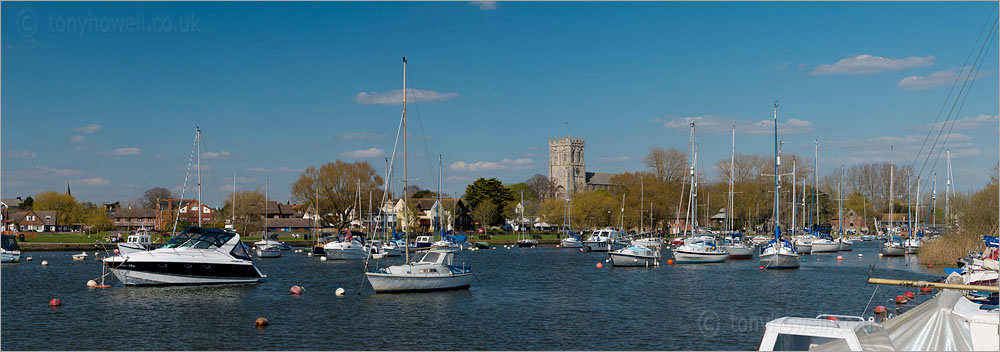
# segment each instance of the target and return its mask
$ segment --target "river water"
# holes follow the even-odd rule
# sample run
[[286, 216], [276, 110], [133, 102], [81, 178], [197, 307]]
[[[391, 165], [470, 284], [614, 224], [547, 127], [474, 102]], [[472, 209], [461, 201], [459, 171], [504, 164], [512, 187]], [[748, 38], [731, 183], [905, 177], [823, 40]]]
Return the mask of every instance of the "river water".
[[[288, 250], [282, 258], [255, 260], [261, 271], [268, 276], [263, 284], [198, 287], [126, 287], [117, 282], [110, 288], [86, 288], [85, 282], [101, 275], [101, 261], [72, 261], [70, 252], [28, 252], [34, 261], [2, 265], [0, 272], [0, 350], [530, 350], [756, 350], [766, 321], [786, 315], [812, 317], [822, 313], [870, 316], [873, 308], [902, 293], [905, 288], [883, 286], [875, 292], [872, 305], [863, 313], [876, 286], [864, 284], [874, 263], [874, 277], [925, 280], [941, 278], [943, 271], [917, 266], [916, 257], [877, 258], [879, 242], [862, 242], [837, 262], [835, 254], [805, 255], [801, 270], [759, 270], [757, 259], [698, 265], [667, 265], [649, 268], [596, 268], [608, 255], [545, 246], [534, 249], [503, 249], [458, 253], [455, 261], [473, 265], [475, 277], [470, 290], [409, 294], [375, 294], [363, 279], [363, 262], [324, 261]], [[270, 320], [269, 328], [255, 329], [252, 322], [260, 316]], [[302, 296], [289, 295], [289, 288], [295, 284], [306, 288]], [[63, 306], [54, 308], [47, 305], [51, 298], [60, 298]], [[348, 290], [345, 296], [334, 295], [338, 286]], [[918, 302], [931, 296], [918, 295]]]

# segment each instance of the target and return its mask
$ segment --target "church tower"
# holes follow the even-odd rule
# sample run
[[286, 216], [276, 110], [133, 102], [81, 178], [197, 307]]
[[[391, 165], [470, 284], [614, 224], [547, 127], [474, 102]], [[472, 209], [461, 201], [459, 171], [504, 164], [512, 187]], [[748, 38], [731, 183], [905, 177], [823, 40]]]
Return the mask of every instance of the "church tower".
[[549, 165], [549, 180], [556, 185], [556, 197], [564, 197], [567, 191], [571, 194], [572, 192], [585, 189], [586, 183], [586, 171], [584, 159], [584, 139], [573, 139], [571, 136], [554, 140], [550, 138], [549, 143], [550, 160]]

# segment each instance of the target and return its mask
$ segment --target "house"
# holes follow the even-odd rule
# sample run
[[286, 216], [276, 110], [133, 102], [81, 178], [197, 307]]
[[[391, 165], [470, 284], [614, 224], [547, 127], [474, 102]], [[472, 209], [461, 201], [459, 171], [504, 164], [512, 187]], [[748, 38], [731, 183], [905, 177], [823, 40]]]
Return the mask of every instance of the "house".
[[128, 231], [130, 229], [142, 231], [150, 231], [155, 230], [157, 222], [157, 215], [158, 213], [156, 209], [133, 209], [131, 208], [125, 209], [120, 208], [108, 214], [114, 228], [118, 230]]
[[266, 216], [269, 218], [302, 218], [302, 215], [297, 212], [294, 205], [288, 204], [282, 204], [273, 200], [267, 201], [266, 212]]
[[313, 220], [304, 218], [269, 218], [267, 221], [267, 232], [305, 232], [312, 231], [315, 227], [315, 223]]
[[[867, 231], [866, 220], [851, 209], [848, 209], [844, 214], [843, 231], [849, 233], [858, 233], [863, 231]], [[836, 231], [840, 230], [841, 223], [840, 219], [831, 219], [832, 230]]]
[[12, 227], [12, 231], [50, 232], [65, 231], [65, 226], [59, 226], [57, 223], [57, 211], [39, 211], [29, 210], [14, 213], [11, 217]]
[[727, 212], [726, 208], [721, 208], [717, 213], [710, 218], [712, 224], [721, 228], [721, 227], [726, 220], [727, 218]]
[[156, 222], [156, 230], [163, 230], [170, 229], [173, 225], [173, 215], [178, 212], [181, 219], [196, 225], [201, 217], [201, 223], [213, 222], [216, 210], [201, 203], [197, 200], [181, 200], [169, 198], [167, 199], [160, 199], [158, 203]]
[[[442, 225], [441, 227], [446, 231], [450, 230], [454, 231], [469, 230], [473, 228], [473, 222], [468, 208], [461, 199], [451, 198], [442, 198], [439, 205], [437, 198], [416, 198], [410, 200], [411, 206], [415, 208], [417, 212], [417, 221], [416, 226], [424, 230], [429, 231], [435, 227], [434, 225], [439, 217]], [[401, 205], [398, 210], [402, 210]]]

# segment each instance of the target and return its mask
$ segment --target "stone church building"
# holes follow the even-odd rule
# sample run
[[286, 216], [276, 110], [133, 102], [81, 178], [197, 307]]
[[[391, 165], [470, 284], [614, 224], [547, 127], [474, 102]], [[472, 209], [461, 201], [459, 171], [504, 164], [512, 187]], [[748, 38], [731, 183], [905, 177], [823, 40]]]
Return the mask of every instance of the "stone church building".
[[570, 137], [554, 139], [549, 139], [549, 145], [550, 159], [548, 177], [556, 186], [556, 197], [565, 197], [567, 189], [570, 193], [581, 190], [587, 190], [608, 189], [612, 186], [611, 179], [615, 174], [607, 173], [587, 172], [584, 157], [584, 138], [576, 139]]

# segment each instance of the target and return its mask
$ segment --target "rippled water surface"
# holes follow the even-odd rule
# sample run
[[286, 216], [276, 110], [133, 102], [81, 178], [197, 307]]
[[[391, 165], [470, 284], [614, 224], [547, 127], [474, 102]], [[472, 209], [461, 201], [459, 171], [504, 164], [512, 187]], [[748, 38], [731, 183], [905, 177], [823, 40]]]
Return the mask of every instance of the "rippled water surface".
[[[641, 350], [650, 349], [739, 350], [756, 349], [766, 321], [788, 315], [812, 317], [823, 313], [861, 315], [876, 287], [865, 284], [871, 264], [877, 264], [872, 276], [924, 280], [939, 278], [944, 272], [917, 266], [916, 257], [878, 258], [878, 242], [859, 243], [838, 262], [835, 254], [807, 255], [800, 270], [760, 271], [756, 260], [698, 265], [667, 265], [651, 268], [594, 268], [608, 256], [546, 246], [535, 249], [503, 249], [458, 253], [455, 260], [472, 265], [476, 276], [470, 290], [412, 294], [374, 294], [363, 278], [363, 262], [323, 261], [287, 250], [282, 258], [257, 260], [258, 268], [269, 277], [263, 284], [202, 287], [125, 287], [117, 282], [112, 288], [88, 289], [84, 283], [102, 274], [99, 260], [72, 261], [70, 252], [28, 252], [34, 261], [1, 265], [0, 318], [3, 350], [438, 350]], [[902, 292], [904, 288], [882, 286], [864, 316], [871, 315], [871, 308]], [[267, 317], [272, 325], [260, 331], [252, 326], [257, 317]], [[293, 296], [287, 292], [293, 284], [307, 288], [302, 296]], [[51, 298], [60, 298], [64, 305], [55, 309], [47, 306]], [[349, 293], [339, 298], [334, 292], [339, 286]]]

